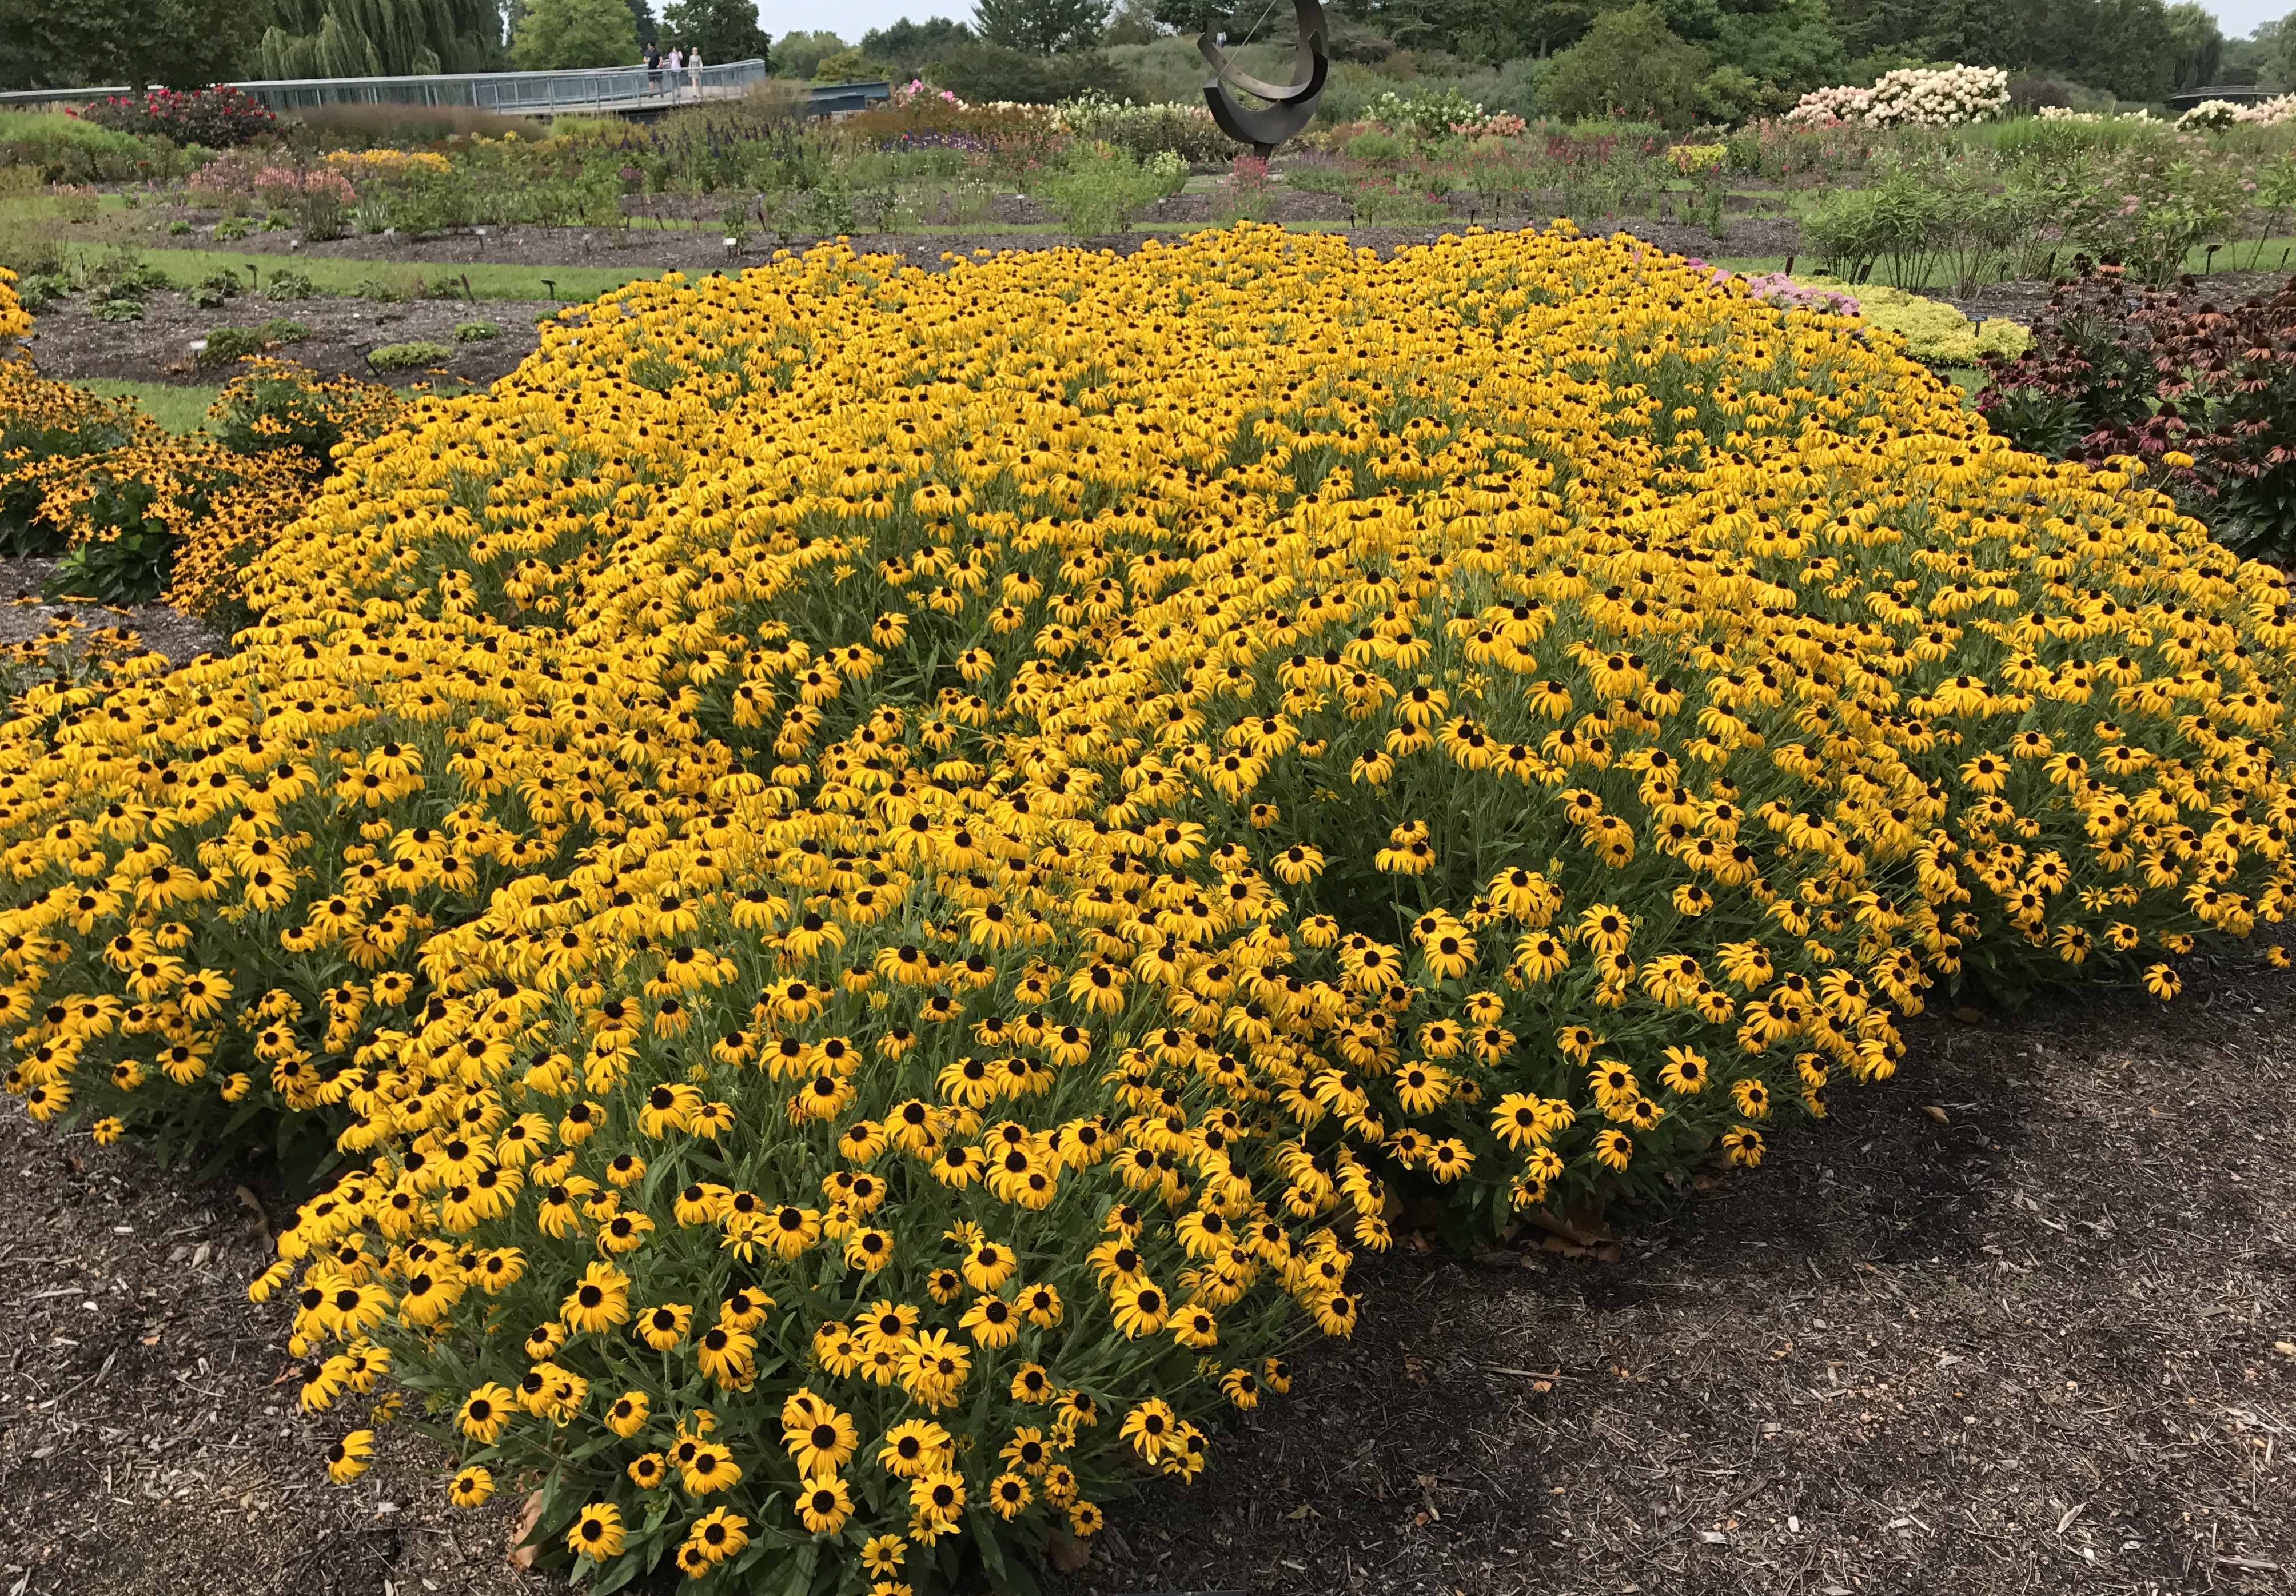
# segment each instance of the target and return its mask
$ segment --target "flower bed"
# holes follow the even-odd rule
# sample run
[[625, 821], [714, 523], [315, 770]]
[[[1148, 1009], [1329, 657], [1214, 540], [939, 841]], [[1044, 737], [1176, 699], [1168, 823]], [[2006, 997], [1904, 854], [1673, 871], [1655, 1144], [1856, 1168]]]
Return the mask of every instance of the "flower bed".
[[2060, 466], [2004, 447], [1927, 371], [1834, 316], [1785, 310], [1627, 239], [1473, 233], [1380, 262], [1337, 240], [1245, 227], [1131, 255], [1008, 254], [931, 274], [826, 248], [733, 278], [638, 284], [561, 318], [519, 374], [490, 393], [427, 401], [356, 452], [248, 577], [258, 624], [234, 658], [86, 689], [35, 688], [0, 734], [0, 831], [22, 896], [1, 921], [20, 1093], [41, 1117], [88, 1114], [100, 1134], [215, 1134], [258, 1112], [328, 1126], [347, 1163], [280, 1239], [307, 1404], [347, 1415], [332, 1472], [355, 1478], [378, 1422], [418, 1424], [455, 1453], [456, 1500], [539, 1487], [539, 1539], [611, 1586], [670, 1559], [712, 1588], [941, 1588], [970, 1544], [994, 1584], [1144, 1475], [1201, 1469], [1221, 1411], [1282, 1389], [1288, 1338], [1352, 1327], [1349, 1254], [1382, 1244], [1398, 1188], [1437, 1198], [1460, 1234], [1761, 1161], [1775, 1127], [1897, 1064], [1898, 1023], [1941, 979], [2019, 988], [2136, 970], [2165, 998], [2195, 937], [2280, 920], [2291, 876], [2279, 719], [2291, 633], [2281, 577], [2228, 557], [2127, 467]]

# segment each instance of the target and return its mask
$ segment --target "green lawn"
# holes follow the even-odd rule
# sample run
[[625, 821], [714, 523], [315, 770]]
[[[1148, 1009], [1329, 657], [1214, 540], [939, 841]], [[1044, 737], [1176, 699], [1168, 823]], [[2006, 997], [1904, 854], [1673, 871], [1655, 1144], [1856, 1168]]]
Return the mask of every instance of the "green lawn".
[[98, 378], [83, 380], [77, 385], [106, 397], [131, 397], [168, 432], [182, 435], [201, 428], [207, 412], [219, 390], [218, 386], [181, 386], [137, 381]]
[[[276, 270], [290, 267], [308, 274], [320, 293], [354, 295], [365, 284], [378, 282], [410, 298], [420, 278], [425, 297], [463, 297], [464, 282], [479, 299], [547, 300], [554, 291], [543, 284], [547, 277], [561, 302], [581, 303], [632, 282], [660, 275], [654, 270], [567, 265], [546, 266], [472, 265], [256, 255], [220, 249], [156, 249], [142, 251], [144, 258], [184, 287], [226, 267], [244, 274], [250, 263], [266, 283]], [[2259, 246], [2248, 241], [2218, 248], [2213, 262], [2218, 271], [2281, 268], [2284, 255], [2296, 250], [2296, 236], [2276, 237]], [[1753, 257], [1708, 257], [1717, 266], [1750, 274], [1784, 269], [1784, 256]], [[1167, 235], [1192, 233], [1210, 223], [1141, 223], [1134, 230]], [[919, 239], [980, 233], [978, 225], [931, 225], [912, 230]], [[1063, 224], [1049, 223], [998, 226], [997, 233], [1036, 234], [1063, 233]], [[769, 251], [757, 244], [727, 263], [734, 270], [761, 264]], [[1345, 231], [1344, 222], [1287, 223], [1292, 232]], [[1448, 217], [1422, 225], [1430, 231], [1459, 231], [1468, 225], [1464, 218]], [[2201, 273], [2208, 252], [2195, 248], [2188, 256], [2186, 270]], [[1923, 286], [1932, 291], [1948, 285], [1942, 270], [1931, 272]], [[1794, 262], [1800, 274], [1815, 273], [1816, 262], [1804, 256]], [[1621, 218], [1614, 225], [1631, 231], [1636, 219]]]

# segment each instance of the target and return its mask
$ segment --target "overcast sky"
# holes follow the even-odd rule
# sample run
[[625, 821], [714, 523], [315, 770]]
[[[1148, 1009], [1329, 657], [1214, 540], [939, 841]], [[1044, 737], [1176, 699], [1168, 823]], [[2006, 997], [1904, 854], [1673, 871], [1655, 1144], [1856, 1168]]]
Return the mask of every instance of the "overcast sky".
[[[970, 0], [942, 0], [940, 4], [917, 4], [913, 0], [759, 0], [760, 24], [775, 37], [793, 30], [831, 29], [849, 43], [856, 43], [870, 29], [884, 26], [905, 15], [919, 20], [937, 13], [969, 21], [972, 14]], [[2288, 13], [2296, 0], [2203, 0], [2228, 37], [2246, 37], [2259, 22]]]
[[2290, 0], [2216, 0], [2206, 7], [2218, 20], [2220, 28], [2227, 37], [2244, 37], [2260, 23], [2286, 15], [2291, 8]]
[[969, 22], [972, 20], [970, 0], [944, 0], [940, 4], [906, 3], [903, 0], [759, 0], [760, 25], [776, 39], [790, 31], [832, 30], [851, 45], [871, 29], [887, 25], [906, 15], [919, 21], [937, 13]]

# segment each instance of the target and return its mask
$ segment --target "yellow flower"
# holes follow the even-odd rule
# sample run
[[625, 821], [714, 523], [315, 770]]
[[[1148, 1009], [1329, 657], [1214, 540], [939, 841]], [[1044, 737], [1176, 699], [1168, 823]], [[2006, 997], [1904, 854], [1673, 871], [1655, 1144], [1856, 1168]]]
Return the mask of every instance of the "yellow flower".
[[694, 1521], [680, 1548], [680, 1562], [692, 1569], [689, 1556], [699, 1562], [703, 1572], [739, 1554], [748, 1544], [748, 1519], [725, 1508], [718, 1508]]
[[796, 1500], [797, 1513], [807, 1530], [816, 1534], [833, 1534], [841, 1528], [854, 1507], [845, 1482], [833, 1475], [810, 1475], [799, 1486]]
[[583, 1508], [567, 1535], [567, 1544], [577, 1555], [599, 1564], [619, 1554], [623, 1547], [624, 1531], [619, 1509], [611, 1503], [592, 1503]]
[[611, 1265], [594, 1262], [586, 1266], [580, 1283], [566, 1295], [560, 1310], [568, 1325], [575, 1330], [599, 1333], [629, 1320], [628, 1277]]
[[338, 1485], [348, 1485], [367, 1470], [373, 1456], [374, 1437], [372, 1429], [357, 1429], [349, 1432], [331, 1446], [327, 1454], [327, 1469], [330, 1478]]

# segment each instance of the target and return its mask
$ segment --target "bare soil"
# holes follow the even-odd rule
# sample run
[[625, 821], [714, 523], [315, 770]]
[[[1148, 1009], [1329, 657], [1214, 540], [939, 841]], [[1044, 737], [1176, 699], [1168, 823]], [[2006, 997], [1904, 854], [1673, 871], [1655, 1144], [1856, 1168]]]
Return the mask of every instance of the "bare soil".
[[[2193, 970], [2185, 997], [2166, 1009], [2130, 992], [1920, 1023], [1895, 1080], [1841, 1093], [1832, 1122], [1780, 1134], [1763, 1169], [1619, 1219], [1618, 1263], [1512, 1248], [1458, 1257], [1417, 1237], [1358, 1266], [1366, 1312], [1353, 1341], [1302, 1346], [1294, 1392], [1231, 1427], [1205, 1479], [1119, 1502], [1086, 1568], [1046, 1578], [1049, 1596], [1149, 1592], [1578, 1593], [2284, 1592], [2296, 1588], [2296, 978], [2241, 963]], [[282, 1311], [250, 1307], [242, 1289], [268, 1255], [234, 1176], [201, 1189], [143, 1156], [34, 1126], [0, 1109], [0, 1156], [13, 1213], [0, 1265], [0, 1591], [13, 1596], [310, 1596], [314, 1592], [563, 1591], [504, 1561], [512, 1489], [482, 1511], [449, 1515], [438, 1459], [388, 1430], [375, 1469], [348, 1489], [325, 1484], [318, 1453], [334, 1428], [297, 1412]]]
[[2291, 1125], [2296, 1116], [2296, 979], [2243, 965], [2210, 973], [2168, 1009], [2130, 992], [2051, 1003], [2005, 1019], [1924, 1020], [1895, 1080], [1841, 1093], [1833, 1122], [1780, 1138], [1764, 1168], [1671, 1207], [1636, 1214], [1617, 1265], [1505, 1250], [1464, 1258], [1407, 1245], [1361, 1269], [1365, 1316], [1351, 1343], [1303, 1347], [1294, 1392], [1232, 1434], [1195, 1489], [1159, 1488], [1115, 1510], [1092, 1566], [1055, 1587], [1062, 1596], [1158, 1590], [1423, 1592], [2287, 1592], [2296, 1584], [2296, 1241]]
[[[2054, 282], [2017, 282], [1986, 285], [1967, 297], [1932, 290], [1924, 291], [1959, 308], [1973, 320], [1999, 315], [2030, 325], [2041, 315], [2056, 288]], [[2289, 280], [2286, 272], [2276, 271], [2230, 271], [2211, 274], [2205, 282], [2204, 303], [2219, 307], [2236, 307], [2253, 296], [2269, 297]], [[2141, 285], [2132, 285], [2128, 297], [2132, 307], [2143, 291]]]
[[[94, 377], [211, 384], [229, 380], [234, 364], [200, 364], [191, 346], [221, 328], [251, 328], [278, 317], [299, 323], [309, 330], [308, 339], [281, 345], [271, 353], [328, 375], [395, 381], [436, 381], [435, 372], [480, 386], [505, 375], [537, 347], [537, 319], [556, 309], [550, 302], [427, 299], [397, 303], [326, 296], [282, 303], [244, 295], [212, 310], [193, 307], [178, 292], [155, 292], [145, 296], [146, 316], [140, 322], [108, 323], [95, 319], [84, 298], [56, 300], [39, 312], [29, 348], [42, 374], [68, 380]], [[375, 348], [424, 340], [447, 346], [450, 355], [433, 367], [379, 374], [365, 358]], [[453, 334], [457, 323], [494, 322], [498, 338], [458, 344]]]
[[130, 607], [49, 602], [40, 595], [58, 561], [45, 558], [0, 558], [0, 646], [28, 642], [42, 634], [57, 620], [76, 619], [91, 629], [119, 626], [135, 631], [144, 645], [180, 666], [201, 653], [224, 651], [229, 642], [193, 616], [165, 605]]

